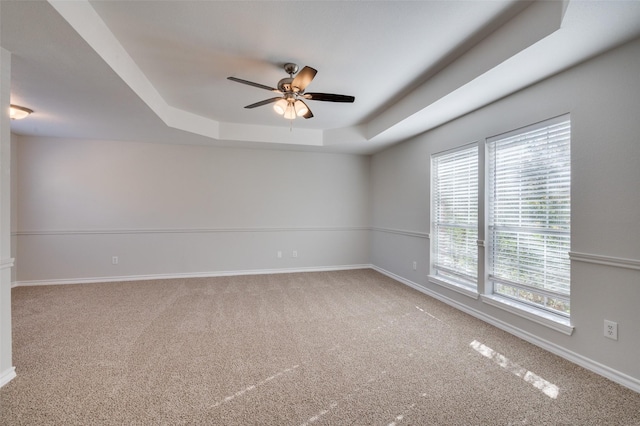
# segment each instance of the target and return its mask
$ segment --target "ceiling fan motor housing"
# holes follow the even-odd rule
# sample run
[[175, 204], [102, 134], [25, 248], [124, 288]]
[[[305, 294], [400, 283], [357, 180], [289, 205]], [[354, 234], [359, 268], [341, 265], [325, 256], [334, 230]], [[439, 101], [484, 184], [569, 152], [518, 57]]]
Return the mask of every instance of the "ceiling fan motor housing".
[[277, 85], [278, 90], [279, 90], [284, 93], [293, 92], [291, 84], [293, 80], [293, 77], [288, 77], [280, 80]]
[[[296, 92], [291, 84], [294, 80], [293, 75], [298, 72], [299, 68], [297, 64], [293, 63], [285, 63], [283, 67], [285, 71], [289, 74], [289, 77], [281, 79], [278, 83], [277, 87], [281, 92], [285, 93], [289, 93]], [[298, 91], [301, 93], [303, 91]]]

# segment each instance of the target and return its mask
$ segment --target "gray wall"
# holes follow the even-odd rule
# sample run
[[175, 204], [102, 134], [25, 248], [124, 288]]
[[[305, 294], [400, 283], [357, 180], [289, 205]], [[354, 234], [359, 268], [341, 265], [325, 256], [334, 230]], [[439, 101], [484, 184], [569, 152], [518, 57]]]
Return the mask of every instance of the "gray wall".
[[[372, 201], [372, 263], [382, 271], [462, 309], [640, 391], [640, 308], [640, 186], [640, 40], [631, 43], [374, 156], [371, 163]], [[434, 153], [475, 141], [483, 143], [485, 138], [569, 112], [572, 124], [572, 251], [577, 254], [572, 262], [571, 317], [574, 333], [569, 336], [477, 300], [428, 282], [430, 205], [430, 156]], [[619, 341], [613, 341], [603, 337], [603, 319], [619, 322]], [[418, 261], [418, 270], [413, 272], [412, 263]], [[484, 229], [479, 238], [484, 239]]]
[[[231, 149], [210, 147], [87, 140], [72, 140], [20, 137], [17, 146], [19, 227], [17, 232], [18, 284], [85, 281], [109, 278], [263, 272], [348, 267], [369, 263], [369, 158], [362, 156], [266, 150]], [[118, 265], [112, 264], [112, 256], [118, 256]]]
[[18, 229], [17, 221], [18, 223], [17, 196], [18, 191], [17, 160], [17, 147], [18, 135], [10, 134], [10, 155], [11, 159], [10, 176], [10, 200], [11, 204], [10, 223], [10, 229], [11, 235], [10, 239], [11, 249], [11, 256], [14, 260], [14, 266], [11, 270], [11, 282], [13, 283], [17, 281], [17, 260], [15, 259], [17, 252], [17, 238], [16, 234]]
[[11, 53], [0, 47], [0, 108], [5, 111], [0, 117], [0, 387], [16, 376], [12, 362], [11, 290], [13, 255], [11, 248], [11, 167], [11, 139], [9, 117], [6, 112], [9, 108], [10, 98]]

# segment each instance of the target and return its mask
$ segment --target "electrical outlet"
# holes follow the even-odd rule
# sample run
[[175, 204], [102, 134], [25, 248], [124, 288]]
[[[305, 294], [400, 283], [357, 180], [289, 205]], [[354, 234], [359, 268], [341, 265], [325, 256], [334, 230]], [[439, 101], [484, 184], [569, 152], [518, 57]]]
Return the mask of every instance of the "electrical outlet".
[[414, 271], [417, 270], [417, 262], [415, 261], [413, 261], [413, 269]]
[[282, 251], [277, 251], [277, 258], [282, 258]]
[[117, 265], [119, 263], [119, 259], [118, 256], [112, 256], [112, 263], [113, 265]]
[[610, 339], [614, 340], [618, 340], [618, 324], [615, 322], [607, 320], [604, 320], [604, 336]]
[[297, 250], [293, 250], [292, 255], [293, 258], [297, 258], [298, 257], [298, 253]]

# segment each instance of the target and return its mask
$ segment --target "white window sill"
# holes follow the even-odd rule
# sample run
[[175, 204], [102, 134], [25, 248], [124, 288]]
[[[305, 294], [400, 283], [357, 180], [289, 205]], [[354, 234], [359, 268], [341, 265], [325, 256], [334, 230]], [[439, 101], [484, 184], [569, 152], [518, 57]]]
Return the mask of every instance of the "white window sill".
[[428, 278], [429, 282], [433, 283], [464, 295], [477, 300], [479, 298], [479, 294], [471, 288], [451, 281], [447, 281], [433, 275], [429, 275]]
[[495, 295], [480, 295], [483, 302], [507, 311], [567, 335], [572, 335], [574, 328], [571, 324], [568, 318], [553, 314], [513, 300]]

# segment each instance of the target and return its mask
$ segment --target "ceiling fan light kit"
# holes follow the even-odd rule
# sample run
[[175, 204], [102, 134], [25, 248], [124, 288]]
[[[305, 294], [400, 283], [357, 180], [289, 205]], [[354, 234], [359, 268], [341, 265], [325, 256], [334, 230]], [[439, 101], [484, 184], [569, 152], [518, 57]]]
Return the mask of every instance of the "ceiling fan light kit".
[[305, 93], [305, 89], [315, 76], [317, 71], [311, 67], [305, 66], [299, 73], [297, 64], [291, 63], [286, 63], [283, 68], [290, 76], [279, 80], [276, 88], [234, 77], [228, 77], [229, 80], [274, 92], [283, 95], [280, 97], [276, 97], [245, 106], [245, 108], [250, 109], [272, 103], [274, 103], [273, 108], [277, 113], [287, 119], [292, 120], [298, 117], [302, 117], [306, 119], [312, 118], [313, 114], [303, 99], [308, 100], [348, 103], [352, 103], [356, 100], [353, 96], [324, 93]]
[[273, 108], [278, 114], [283, 115], [287, 109], [289, 105], [289, 104], [286, 99], [280, 99], [274, 104]]
[[297, 117], [303, 116], [308, 113], [309, 110], [305, 103], [300, 100], [296, 100], [292, 98], [283, 98], [275, 102], [273, 108], [279, 115], [283, 115], [287, 119], [294, 119]]
[[297, 116], [303, 116], [307, 114], [309, 110], [305, 103], [299, 100], [296, 100], [293, 105], [295, 107], [295, 111]]

